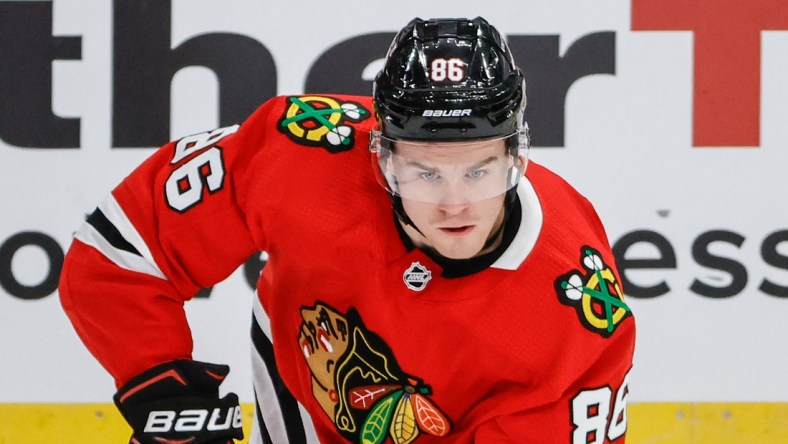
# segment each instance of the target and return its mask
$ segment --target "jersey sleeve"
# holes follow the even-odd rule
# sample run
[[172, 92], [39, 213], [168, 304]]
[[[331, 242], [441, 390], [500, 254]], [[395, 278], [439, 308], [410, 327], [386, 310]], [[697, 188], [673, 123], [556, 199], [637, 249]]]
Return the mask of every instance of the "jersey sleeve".
[[268, 101], [244, 123], [193, 135], [164, 145], [121, 182], [79, 228], [67, 254], [61, 274], [59, 293], [63, 307], [85, 345], [114, 378], [117, 387], [145, 369], [169, 360], [190, 358], [192, 349], [191, 335], [182, 305], [200, 290], [211, 286], [227, 277], [255, 251], [264, 248], [265, 240], [260, 233], [253, 233], [245, 209], [248, 190], [252, 185], [254, 164], [263, 147], [267, 116], [271, 105]]

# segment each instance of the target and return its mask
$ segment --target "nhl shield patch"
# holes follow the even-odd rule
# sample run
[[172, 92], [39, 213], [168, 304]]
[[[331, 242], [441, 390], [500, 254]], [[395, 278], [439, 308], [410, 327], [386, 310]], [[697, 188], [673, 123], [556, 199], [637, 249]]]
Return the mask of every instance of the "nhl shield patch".
[[612, 270], [604, 261], [598, 251], [588, 246], [583, 246], [581, 250], [580, 262], [583, 269], [575, 269], [555, 279], [554, 285], [560, 301], [564, 304], [575, 308], [580, 321], [587, 329], [604, 337], [610, 337], [625, 318], [632, 313], [625, 301], [622, 290]]
[[325, 96], [292, 96], [287, 98], [287, 105], [284, 113], [277, 125], [277, 129], [293, 141], [301, 145], [326, 148], [330, 153], [337, 153], [351, 149], [354, 145], [355, 129], [347, 122], [359, 122], [370, 117], [372, 113], [358, 103]]
[[403, 280], [408, 289], [415, 291], [423, 291], [426, 287], [427, 283], [431, 280], [431, 271], [429, 270], [419, 262], [413, 262], [409, 268], [403, 273]]

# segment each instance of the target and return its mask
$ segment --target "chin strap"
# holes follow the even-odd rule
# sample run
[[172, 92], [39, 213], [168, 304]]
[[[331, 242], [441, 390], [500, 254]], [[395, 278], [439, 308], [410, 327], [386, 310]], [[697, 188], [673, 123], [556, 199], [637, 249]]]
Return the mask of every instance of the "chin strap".
[[517, 193], [518, 185], [515, 185], [506, 192], [504, 203], [505, 209], [509, 215], [512, 209], [512, 208], [517, 202]]
[[420, 234], [424, 236], [423, 232], [418, 228], [412, 220], [407, 214], [402, 204], [402, 199], [398, 196], [391, 193], [387, 193], [392, 203], [392, 208], [395, 214], [399, 220], [402, 224], [411, 226], [413, 228]]

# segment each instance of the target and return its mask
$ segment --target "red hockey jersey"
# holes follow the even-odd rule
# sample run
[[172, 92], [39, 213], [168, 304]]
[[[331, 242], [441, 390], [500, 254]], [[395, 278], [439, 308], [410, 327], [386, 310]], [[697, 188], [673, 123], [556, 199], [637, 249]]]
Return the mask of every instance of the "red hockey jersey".
[[286, 387], [308, 412], [318, 435], [323, 442], [454, 442], [581, 443], [624, 442], [628, 375], [632, 362], [635, 324], [623, 295], [607, 236], [591, 204], [558, 176], [531, 161], [517, 191], [522, 221], [508, 248], [490, 267], [463, 277], [445, 278], [439, 265], [420, 249], [407, 249], [396, 228], [390, 200], [373, 176], [368, 141], [374, 123], [370, 97], [314, 96], [276, 97], [259, 108], [245, 123], [183, 138], [163, 146], [119, 185], [77, 233], [62, 271], [59, 295], [80, 337], [120, 386], [137, 373], [162, 362], [191, 356], [192, 344], [182, 305], [200, 289], [220, 282], [256, 251], [268, 251], [269, 259], [258, 284], [258, 295], [270, 322], [276, 365]]

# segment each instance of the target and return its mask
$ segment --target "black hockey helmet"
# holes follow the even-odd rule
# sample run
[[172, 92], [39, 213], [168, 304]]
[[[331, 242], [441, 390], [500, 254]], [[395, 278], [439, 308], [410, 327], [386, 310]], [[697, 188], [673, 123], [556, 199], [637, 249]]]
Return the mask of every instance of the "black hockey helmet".
[[[524, 76], [514, 63], [512, 54], [498, 31], [480, 16], [474, 19], [414, 19], [396, 35], [387, 53], [384, 67], [376, 77], [373, 87], [374, 106], [379, 127], [370, 133], [370, 142], [376, 179], [388, 192], [400, 217], [409, 222], [400, 202], [402, 198], [417, 201], [451, 203], [482, 200], [507, 192], [509, 202], [513, 202], [516, 186], [525, 170], [529, 145], [528, 127], [523, 118], [526, 101]], [[418, 146], [422, 144], [449, 144], [456, 150], [474, 149], [476, 142], [503, 138], [507, 151], [506, 166], [488, 187], [479, 181], [473, 190], [466, 190], [449, 200], [425, 186], [415, 187], [412, 175], [404, 174], [401, 165], [418, 165], [420, 160], [409, 158], [397, 147]]]
[[385, 65], [374, 81], [373, 94], [378, 122], [383, 137], [394, 139], [453, 141], [505, 136], [521, 132], [527, 137], [523, 116], [526, 100], [524, 76], [515, 64], [510, 50], [497, 30], [481, 17], [473, 19], [414, 19], [396, 35], [387, 53]]

